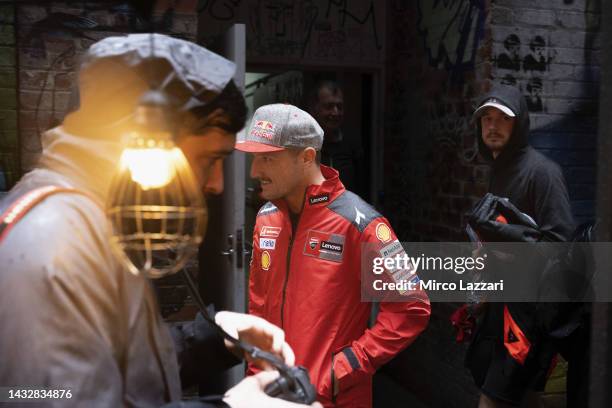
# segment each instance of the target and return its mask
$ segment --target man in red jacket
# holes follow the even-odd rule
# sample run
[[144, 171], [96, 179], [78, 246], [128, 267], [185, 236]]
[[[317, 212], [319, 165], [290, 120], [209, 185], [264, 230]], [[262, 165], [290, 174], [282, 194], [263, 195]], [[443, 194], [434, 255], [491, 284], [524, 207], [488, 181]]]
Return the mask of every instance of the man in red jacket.
[[361, 301], [361, 264], [363, 251], [366, 269], [376, 253], [392, 256], [404, 252], [386, 219], [356, 195], [346, 190], [334, 169], [321, 165], [317, 157], [323, 142], [323, 130], [309, 114], [291, 105], [275, 104], [261, 107], [255, 112], [246, 140], [236, 143], [236, 149], [254, 154], [250, 176], [261, 181], [261, 197], [270, 201], [259, 210], [254, 231], [253, 254], [251, 261], [249, 312], [284, 328], [287, 341], [295, 351], [296, 363], [308, 368], [320, 400], [325, 406], [370, 407], [372, 398], [372, 374], [382, 365], [414, 341], [427, 325], [430, 313], [429, 299], [422, 291], [414, 291], [401, 302], [382, 302], [375, 324], [368, 329], [371, 303]]

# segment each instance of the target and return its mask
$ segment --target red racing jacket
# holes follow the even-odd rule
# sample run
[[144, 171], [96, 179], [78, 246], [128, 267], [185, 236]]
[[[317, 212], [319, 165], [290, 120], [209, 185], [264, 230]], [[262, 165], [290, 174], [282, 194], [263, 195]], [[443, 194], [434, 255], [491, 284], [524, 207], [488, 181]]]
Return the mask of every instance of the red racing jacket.
[[[318, 400], [326, 406], [370, 407], [372, 397], [371, 376], [379, 367], [413, 342], [429, 323], [430, 303], [423, 291], [418, 300], [403, 302], [382, 302], [374, 326], [367, 328], [372, 303], [361, 301], [361, 265], [363, 244], [383, 244], [397, 242], [395, 234], [384, 217], [356, 195], [345, 189], [335, 170], [322, 165], [321, 170], [326, 180], [320, 185], [312, 185], [307, 188], [303, 210], [293, 230], [288, 208], [283, 200], [268, 203], [261, 208], [256, 219], [249, 285], [249, 313], [262, 317], [284, 329], [287, 341], [296, 353], [296, 365], [306, 366], [318, 394]], [[332, 369], [340, 392], [333, 396]]]

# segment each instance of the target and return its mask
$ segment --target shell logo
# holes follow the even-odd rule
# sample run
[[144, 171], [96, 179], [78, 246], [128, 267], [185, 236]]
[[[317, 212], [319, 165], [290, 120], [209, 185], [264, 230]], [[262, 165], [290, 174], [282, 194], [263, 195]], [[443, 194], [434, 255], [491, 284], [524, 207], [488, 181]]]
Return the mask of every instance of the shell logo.
[[262, 252], [261, 261], [261, 266], [263, 270], [268, 270], [271, 264], [271, 257], [268, 251], [264, 251]]
[[379, 223], [376, 228], [376, 235], [379, 240], [384, 243], [391, 241], [391, 231], [389, 227], [384, 223]]

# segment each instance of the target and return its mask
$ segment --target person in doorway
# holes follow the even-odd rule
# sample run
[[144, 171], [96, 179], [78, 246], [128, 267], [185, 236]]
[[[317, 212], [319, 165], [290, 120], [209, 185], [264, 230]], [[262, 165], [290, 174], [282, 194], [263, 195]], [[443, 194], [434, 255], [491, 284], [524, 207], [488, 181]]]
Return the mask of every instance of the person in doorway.
[[374, 246], [378, 255], [384, 253], [391, 257], [404, 252], [387, 220], [373, 208], [354, 194], [344, 188], [337, 171], [319, 163], [318, 155], [323, 143], [323, 131], [314, 118], [306, 112], [286, 103], [261, 106], [255, 113], [245, 140], [237, 143], [236, 149], [253, 154], [251, 177], [258, 179], [262, 187], [261, 197], [269, 201], [258, 212], [254, 233], [249, 286], [249, 312], [280, 326], [285, 331], [286, 339], [296, 352], [296, 362], [308, 368], [320, 401], [327, 407], [372, 407], [372, 375], [382, 365], [414, 341], [427, 325], [430, 314], [429, 300], [424, 292], [416, 290], [400, 302], [382, 302], [374, 326], [367, 328], [372, 303], [361, 302], [362, 267], [367, 268], [368, 246]]
[[317, 121], [324, 133], [324, 140], [321, 152], [321, 163], [337, 170], [343, 183], [347, 189], [362, 194], [358, 176], [359, 163], [363, 156], [363, 150], [361, 146], [361, 141], [351, 135], [343, 133], [342, 128], [344, 121], [344, 94], [339, 84], [334, 81], [327, 80], [316, 83], [308, 99], [308, 111]]

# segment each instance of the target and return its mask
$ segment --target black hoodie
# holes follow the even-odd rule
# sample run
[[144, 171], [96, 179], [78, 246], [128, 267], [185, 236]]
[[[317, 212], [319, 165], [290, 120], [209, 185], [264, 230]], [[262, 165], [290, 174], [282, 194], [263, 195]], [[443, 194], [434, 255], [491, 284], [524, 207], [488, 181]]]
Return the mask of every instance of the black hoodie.
[[491, 152], [483, 142], [480, 120], [477, 120], [479, 146], [481, 155], [491, 163], [491, 177], [488, 192], [501, 197], [506, 197], [519, 209], [533, 218], [543, 233], [553, 240], [567, 240], [573, 232], [574, 224], [567, 190], [563, 175], [558, 165], [528, 145], [530, 122], [526, 100], [517, 88], [499, 85], [480, 99], [477, 106], [482, 106], [489, 98], [495, 98], [511, 109], [516, 115], [513, 131], [510, 139], [500, 154], [494, 160]]
[[[573, 222], [567, 190], [560, 167], [528, 145], [529, 117], [526, 101], [517, 88], [498, 86], [480, 99], [477, 106], [482, 106], [490, 97], [500, 101], [515, 113], [515, 123], [509, 142], [494, 160], [491, 151], [483, 144], [480, 120], [477, 121], [480, 152], [491, 164], [491, 176], [489, 191], [495, 195], [508, 198], [516, 207], [533, 218], [549, 240], [568, 240], [573, 232]], [[476, 383], [485, 392], [496, 393], [511, 389], [511, 384], [517, 391], [507, 397], [517, 401], [528, 387], [524, 385], [518, 386], [515, 378], [524, 377], [534, 382], [542, 380], [540, 374], [545, 373], [553, 350], [545, 330], [546, 326], [556, 314], [542, 309], [542, 303], [490, 303], [466, 356], [466, 364], [470, 369]], [[492, 344], [515, 342], [510, 338], [511, 330], [506, 333], [506, 306], [511, 317], [532, 344], [525, 346], [528, 354], [523, 366], [508, 357], [504, 351], [491, 354], [490, 350], [505, 350], [496, 348]], [[504, 377], [495, 376], [495, 372], [504, 372]], [[540, 365], [545, 370], [540, 373]]]

